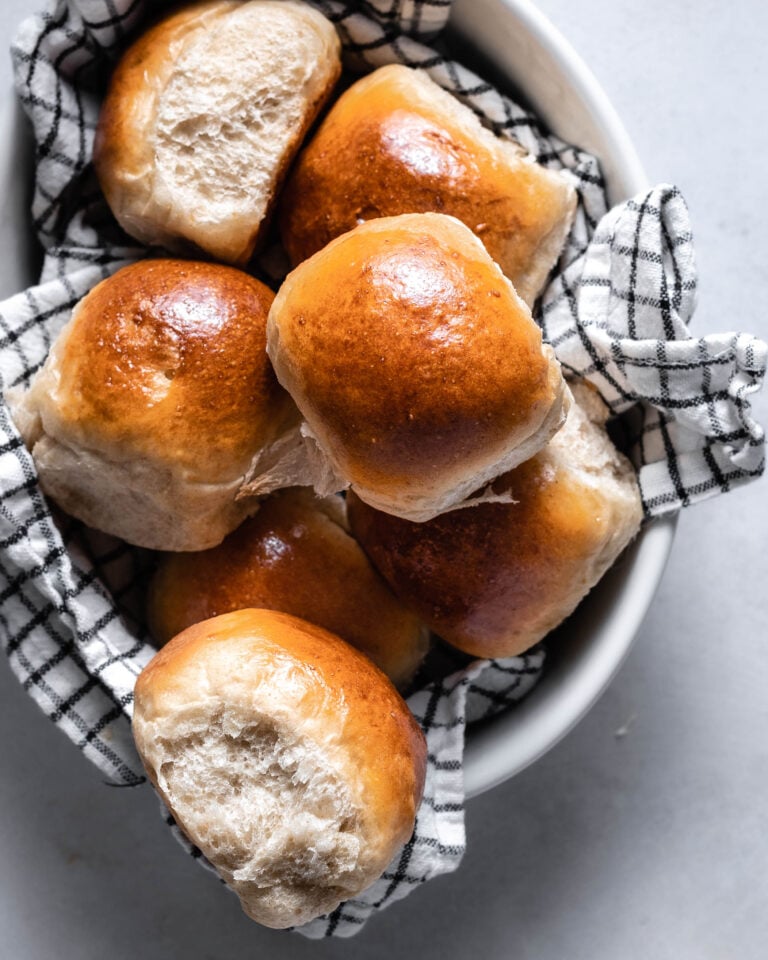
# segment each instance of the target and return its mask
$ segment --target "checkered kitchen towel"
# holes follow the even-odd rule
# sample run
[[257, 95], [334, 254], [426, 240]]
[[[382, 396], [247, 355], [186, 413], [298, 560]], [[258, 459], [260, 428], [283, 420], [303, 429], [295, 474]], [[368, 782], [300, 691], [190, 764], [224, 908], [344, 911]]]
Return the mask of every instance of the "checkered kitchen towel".
[[[468, 70], [422, 44], [445, 25], [451, 0], [361, 0], [347, 3], [316, 0], [315, 5], [337, 24], [351, 67], [366, 69], [394, 61], [420, 68], [470, 106], [501, 136], [517, 139], [545, 165], [572, 170], [579, 184], [579, 213], [558, 271], [539, 305], [538, 318], [564, 366], [591, 380], [616, 412], [632, 409], [637, 428], [632, 445], [647, 517], [669, 512], [759, 476], [763, 469], [763, 432], [750, 416], [749, 395], [759, 387], [766, 367], [766, 345], [749, 335], [733, 333], [692, 338], [686, 326], [693, 309], [696, 284], [690, 228], [685, 203], [676, 188], [661, 185], [609, 211], [596, 159], [546, 133], [536, 119]], [[137, 674], [153, 654], [141, 617], [142, 591], [152, 556], [53, 513], [37, 487], [34, 466], [4, 406], [0, 410], [0, 624], [11, 666], [32, 697], [114, 783], [133, 786], [144, 780], [130, 734], [132, 691]], [[32, 122], [36, 144], [33, 224], [46, 254], [40, 284], [0, 304], [0, 373], [3, 389], [29, 382], [77, 300], [102, 278], [147, 252], [120, 231], [104, 203], [89, 162], [98, 103], [114, 61], [149, 13], [162, 5], [144, 0], [49, 0], [47, 11], [23, 23], [13, 47], [17, 92]], [[544, 655], [539, 648], [524, 657], [494, 662], [477, 662], [415, 692], [408, 702], [428, 735], [429, 761], [426, 792], [413, 836], [382, 877], [365, 895], [301, 929], [307, 936], [351, 935], [378, 909], [405, 895], [422, 881], [457, 867], [464, 849], [462, 759], [466, 724], [509, 706], [529, 690], [540, 673]]]

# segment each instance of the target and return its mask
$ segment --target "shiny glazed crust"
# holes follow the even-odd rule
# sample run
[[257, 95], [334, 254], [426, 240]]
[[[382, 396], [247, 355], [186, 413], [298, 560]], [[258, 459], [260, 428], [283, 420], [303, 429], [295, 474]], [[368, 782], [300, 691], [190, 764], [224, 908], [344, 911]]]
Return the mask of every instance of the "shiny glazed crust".
[[455, 506], [494, 477], [537, 451], [560, 426], [569, 399], [558, 363], [527, 308], [475, 236], [456, 219], [436, 214], [422, 214], [373, 220], [338, 238], [288, 275], [275, 300], [268, 321], [268, 351], [280, 381], [292, 395], [314, 437], [339, 478], [373, 506], [413, 520], [423, 520]]
[[295, 422], [295, 408], [276, 380], [265, 351], [265, 323], [273, 294], [264, 284], [231, 267], [189, 261], [149, 260], [127, 266], [98, 285], [79, 303], [26, 394], [10, 398], [14, 417], [35, 460], [43, 489], [66, 510], [92, 526], [155, 549], [200, 549], [218, 542], [255, 507], [235, 499], [255, 459]]
[[[173, 639], [147, 666], [136, 683], [133, 728], [137, 747], [151, 779], [179, 823], [240, 897], [246, 913], [268, 926], [286, 926], [312, 919], [309, 904], [322, 903], [322, 910], [333, 909], [322, 891], [340, 899], [361, 891], [380, 875], [399, 845], [410, 837], [423, 788], [427, 747], [421, 730], [390, 682], [366, 657], [328, 632], [285, 614], [259, 610], [242, 610], [195, 625]], [[349, 797], [345, 823], [328, 822], [327, 833], [339, 830], [355, 845], [354, 866], [338, 877], [331, 862], [321, 877], [303, 880], [296, 863], [305, 863], [308, 874], [315, 862], [302, 859], [300, 819], [320, 815], [318, 808], [295, 810], [296, 822], [269, 821], [276, 834], [289, 829], [286, 846], [277, 851], [273, 839], [254, 847], [258, 870], [270, 869], [270, 886], [259, 886], [248, 875], [254, 864], [236, 862], [227, 841], [250, 816], [255, 825], [265, 813], [264, 792], [272, 791], [269, 751], [279, 755], [280, 743], [290, 743], [293, 758], [318, 763], [337, 780], [337, 793]], [[231, 756], [232, 792], [240, 790], [239, 796], [225, 796], [227, 772], [218, 771], [218, 796], [205, 795], [205, 767], [191, 785], [194, 796], [183, 799], [169, 791], [172, 763], [177, 769], [206, 753], [207, 731], [217, 724], [225, 730]], [[248, 752], [238, 748], [247, 731], [260, 727], [268, 731], [265, 777], [243, 796], [248, 777]], [[283, 785], [278, 801], [284, 810], [313, 785], [298, 778]], [[200, 832], [195, 832], [192, 814], [185, 819], [185, 806], [201, 811]], [[226, 821], [229, 802], [237, 803], [237, 822]]]
[[509, 503], [489, 503], [447, 513], [425, 524], [413, 524], [373, 510], [354, 496], [347, 497], [351, 529], [389, 585], [437, 634], [465, 652], [482, 657], [506, 657], [519, 654], [534, 645], [569, 615], [609, 568], [638, 531], [643, 514], [633, 467], [612, 446], [601, 427], [589, 422], [579, 405], [574, 404], [565, 426], [543, 451], [493, 483], [493, 491], [510, 497]]
[[335, 103], [314, 136], [300, 154], [279, 203], [282, 238], [295, 266], [359, 223], [379, 217], [418, 212], [439, 212], [457, 217], [480, 237], [492, 257], [498, 262], [523, 299], [532, 304], [559, 256], [575, 212], [576, 192], [568, 175], [543, 168], [511, 142], [502, 140], [483, 127], [470, 109], [432, 82], [425, 72], [391, 64], [354, 83]]
[[101, 109], [94, 147], [94, 164], [107, 201], [121, 226], [134, 238], [181, 253], [196, 255], [204, 252], [224, 262], [243, 265], [250, 259], [266, 228], [279, 187], [304, 136], [341, 74], [339, 41], [331, 22], [309, 6], [293, 0], [251, 0], [247, 3], [215, 0], [184, 6], [147, 31], [124, 54], [115, 71]]
[[398, 602], [345, 527], [344, 502], [339, 498], [318, 499], [307, 488], [291, 488], [274, 494], [261, 503], [257, 512], [215, 548], [204, 552], [165, 555], [155, 575], [149, 591], [148, 611], [152, 634], [161, 645], [194, 623], [246, 607], [273, 609], [297, 616], [334, 633], [369, 656], [399, 687], [408, 683], [427, 650], [427, 635], [417, 618]]

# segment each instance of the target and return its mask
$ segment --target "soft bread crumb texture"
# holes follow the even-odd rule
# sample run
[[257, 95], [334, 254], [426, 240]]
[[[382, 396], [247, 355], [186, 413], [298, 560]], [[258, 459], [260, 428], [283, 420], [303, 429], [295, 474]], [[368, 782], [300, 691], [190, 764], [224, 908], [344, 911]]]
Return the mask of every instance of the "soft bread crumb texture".
[[277, 725], [268, 715], [240, 717], [224, 706], [201, 726], [192, 723], [178, 725], [170, 739], [159, 737], [155, 744], [160, 762], [157, 772], [159, 790], [173, 799], [175, 815], [214, 861], [223, 877], [242, 896], [247, 913], [251, 897], [260, 904], [252, 913], [257, 920], [262, 909], [293, 924], [296, 916], [317, 916], [334, 908], [341, 899], [355, 892], [361, 841], [356, 832], [358, 816], [347, 784], [316, 746], [302, 742], [286, 725]]
[[288, 275], [270, 310], [267, 348], [279, 380], [292, 396], [306, 421], [302, 431], [312, 437], [336, 476], [369, 504], [397, 516], [420, 522], [452, 508], [496, 476], [535, 454], [560, 427], [571, 399], [558, 363], [526, 306], [473, 233], [455, 218], [434, 214], [416, 214], [369, 221], [335, 240]]
[[[633, 467], [614, 447], [601, 425], [592, 422], [577, 401], [572, 407], [565, 425], [540, 453], [492, 483], [492, 491], [508, 496], [509, 503], [490, 503], [447, 513], [424, 524], [412, 524], [375, 511], [353, 496], [347, 498], [351, 530], [399, 598], [413, 609], [438, 635], [465, 652], [480, 657], [505, 657], [518, 655], [537, 643], [565, 619], [611, 566], [639, 530], [643, 511]], [[596, 401], [588, 392], [585, 402], [596, 411]], [[583, 388], [575, 387], [578, 397], [584, 397]]]
[[371, 658], [399, 688], [409, 682], [427, 651], [428, 634], [419, 621], [391, 592], [346, 528], [345, 503], [341, 497], [317, 498], [309, 488], [291, 488], [275, 493], [261, 502], [258, 511], [218, 546], [204, 552], [168, 554], [161, 559], [148, 593], [148, 618], [153, 636], [160, 645], [193, 624], [246, 606], [279, 610], [310, 621], [336, 634]]
[[290, 0], [252, 0], [243, 4], [224, 1], [184, 7], [152, 29], [128, 50], [115, 73], [100, 118], [95, 147], [95, 164], [107, 200], [124, 229], [138, 239], [181, 251], [199, 249], [225, 262], [243, 265], [249, 260], [269, 218], [275, 196], [300, 142], [340, 74], [339, 42], [333, 24], [308, 5]]
[[356, 82], [334, 103], [316, 133], [300, 153], [281, 197], [279, 218], [283, 240], [295, 266], [336, 238], [364, 221], [407, 213], [432, 212], [454, 215], [474, 231], [528, 304], [534, 303], [562, 249], [576, 210], [576, 191], [570, 174], [544, 168], [513, 142], [497, 137], [483, 126], [472, 110], [431, 80], [425, 72], [396, 64], [382, 67]]
[[392, 684], [366, 657], [334, 635], [297, 618], [271, 611], [247, 609], [220, 616], [188, 628], [162, 649], [139, 676], [135, 690], [134, 739], [149, 776], [179, 824], [238, 895], [248, 916], [270, 927], [286, 927], [306, 922], [362, 891], [377, 878], [412, 831], [425, 780], [426, 746], [423, 734]]

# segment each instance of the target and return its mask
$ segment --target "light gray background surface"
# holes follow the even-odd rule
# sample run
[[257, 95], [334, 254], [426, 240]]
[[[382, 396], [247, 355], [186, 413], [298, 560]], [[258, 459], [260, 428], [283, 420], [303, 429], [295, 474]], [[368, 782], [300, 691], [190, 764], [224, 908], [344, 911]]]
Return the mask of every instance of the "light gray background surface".
[[[768, 641], [767, 480], [685, 513], [664, 580], [627, 663], [595, 709], [564, 741], [530, 769], [467, 806], [468, 851], [459, 872], [428, 885], [375, 920], [354, 941], [317, 943], [256, 927], [241, 914], [236, 900], [187, 858], [163, 826], [150, 790], [111, 789], [30, 701], [0, 659], [0, 960], [233, 960], [237, 958], [514, 958], [518, 960], [761, 960], [768, 955]], [[765, 290], [768, 282], [768, 130], [763, 99], [768, 86], [768, 6], [755, 0], [725, 4], [711, 0], [540, 0], [540, 6], [585, 58], [622, 116], [652, 181], [675, 181], [691, 206], [701, 277], [697, 332], [743, 329], [768, 337]], [[33, 5], [27, 0], [1, 0], [0, 35], [6, 48], [15, 24]], [[0, 60], [0, 91], [8, 89], [10, 65]], [[762, 423], [768, 422], [768, 399], [755, 402]]]

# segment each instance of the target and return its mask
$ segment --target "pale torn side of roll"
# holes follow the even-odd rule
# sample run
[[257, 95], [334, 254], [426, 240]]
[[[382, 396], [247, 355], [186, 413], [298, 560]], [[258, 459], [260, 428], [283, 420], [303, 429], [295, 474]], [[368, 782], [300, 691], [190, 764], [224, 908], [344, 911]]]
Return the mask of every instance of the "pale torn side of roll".
[[161, 645], [191, 625], [214, 616], [248, 607], [274, 609], [297, 616], [332, 632], [365, 653], [401, 689], [409, 683], [427, 652], [429, 636], [419, 619], [397, 600], [348, 531], [343, 497], [317, 498], [309, 487], [295, 487], [278, 491], [261, 501], [258, 511], [214, 548], [200, 552], [164, 554], [148, 589], [148, 621], [155, 640]]
[[121, 226], [134, 238], [178, 253], [197, 255], [202, 251], [221, 261], [241, 266], [248, 261], [265, 233], [280, 185], [303, 138], [340, 75], [340, 45], [334, 26], [324, 15], [299, 0], [215, 0], [183, 6], [143, 34], [124, 54], [114, 73], [100, 113], [94, 148], [94, 163], [106, 199]]
[[246, 915], [268, 927], [283, 928], [307, 922], [361, 892], [379, 877], [398, 850], [411, 836], [424, 785], [427, 749], [424, 735], [394, 686], [363, 654], [325, 630], [286, 614], [264, 610], [241, 610], [202, 622], [177, 635], [147, 666], [136, 681], [133, 731], [137, 747], [150, 778], [182, 830], [196, 844], [239, 898]]

